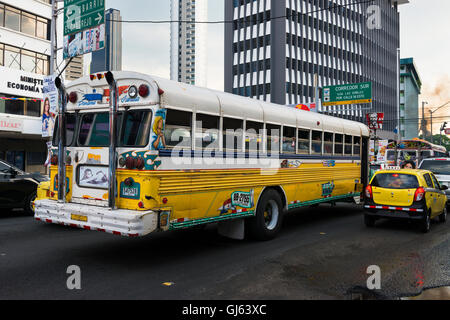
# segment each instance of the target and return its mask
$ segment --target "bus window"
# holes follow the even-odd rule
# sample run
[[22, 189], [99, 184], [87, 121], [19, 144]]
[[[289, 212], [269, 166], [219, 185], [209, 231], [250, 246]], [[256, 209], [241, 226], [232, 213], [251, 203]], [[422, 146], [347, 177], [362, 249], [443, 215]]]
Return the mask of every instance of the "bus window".
[[152, 115], [151, 111], [147, 110], [134, 110], [123, 113], [123, 121], [121, 137], [120, 142], [120, 146], [146, 146], [148, 143], [151, 125]]
[[82, 115], [80, 130], [79, 134], [78, 141], [79, 146], [92, 147], [105, 147], [109, 145], [109, 112], [103, 112], [101, 113], [88, 113]]
[[166, 147], [169, 148], [179, 147], [186, 148], [191, 148], [191, 140], [192, 124], [191, 126], [192, 118], [192, 113], [183, 111], [168, 109], [167, 112], [166, 124], [164, 132]]
[[343, 153], [343, 135], [341, 134], [335, 134], [335, 149], [334, 153], [340, 155], [344, 154]]
[[283, 152], [286, 153], [295, 153], [295, 149], [296, 139], [295, 140], [296, 132], [296, 128], [290, 127], [283, 127]]
[[356, 155], [360, 155], [361, 146], [360, 143], [361, 139], [362, 138], [354, 136], [356, 137], [354, 137], [353, 154]]
[[[66, 113], [66, 146], [68, 146], [72, 145], [75, 131], [76, 123], [76, 115], [72, 113]], [[54, 130], [53, 139], [53, 146], [58, 146], [59, 142], [59, 132], [58, 117], [56, 117], [56, 121]]]
[[269, 124], [266, 125], [267, 139], [267, 145], [266, 143], [268, 153], [279, 153], [280, 151], [280, 142], [281, 126]]
[[310, 131], [308, 130], [299, 129], [298, 132], [298, 153], [301, 154], [309, 154], [310, 152]]
[[333, 154], [333, 133], [325, 132], [324, 133], [324, 153], [328, 155]]
[[219, 122], [220, 118], [218, 116], [214, 116], [202, 114], [196, 114], [196, 148], [200, 148], [206, 149], [204, 148], [213, 149], [219, 149]]
[[262, 132], [263, 134], [263, 123], [260, 123], [251, 121], [247, 121], [246, 124], [245, 148], [246, 151], [258, 151], [262, 152], [263, 140], [262, 142], [263, 137]]
[[312, 134], [312, 153], [315, 154], [322, 154], [322, 132], [318, 131], [313, 131]]
[[427, 158], [431, 157], [431, 151], [425, 150], [426, 151], [421, 151], [421, 157], [423, 158]]
[[352, 155], [352, 136], [345, 135], [345, 145], [344, 149], [345, 151], [345, 155]]
[[243, 120], [236, 119], [230, 118], [223, 118], [223, 143], [224, 149], [237, 151], [240, 152], [242, 151], [243, 123]]
[[395, 159], [395, 151], [393, 150], [388, 150], [386, 153], [386, 159], [390, 161], [394, 161]]

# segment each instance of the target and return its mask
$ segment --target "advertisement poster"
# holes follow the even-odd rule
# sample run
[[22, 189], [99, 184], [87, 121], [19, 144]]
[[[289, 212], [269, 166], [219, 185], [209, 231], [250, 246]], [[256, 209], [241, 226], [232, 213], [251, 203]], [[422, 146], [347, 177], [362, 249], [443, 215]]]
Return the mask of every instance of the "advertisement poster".
[[375, 152], [375, 147], [374, 140], [369, 140], [369, 158], [371, 163], [374, 163], [376, 161]]
[[378, 148], [377, 161], [382, 163], [386, 162], [386, 151], [388, 144], [388, 140], [378, 140]]
[[55, 121], [56, 114], [58, 109], [58, 93], [57, 89], [55, 85], [55, 76], [48, 76], [44, 78], [43, 93], [43, 103], [42, 126], [42, 137], [52, 137]]
[[103, 24], [94, 28], [82, 31], [82, 32], [71, 34], [64, 37], [63, 46], [63, 53], [64, 59], [70, 58], [89, 53], [99, 50], [103, 49], [105, 45], [105, 25]]

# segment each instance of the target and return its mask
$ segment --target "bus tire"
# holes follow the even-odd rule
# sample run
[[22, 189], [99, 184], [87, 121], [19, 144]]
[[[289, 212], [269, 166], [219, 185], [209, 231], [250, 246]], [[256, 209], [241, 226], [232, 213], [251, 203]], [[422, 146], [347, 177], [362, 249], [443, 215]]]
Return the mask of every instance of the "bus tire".
[[263, 193], [258, 203], [255, 216], [251, 218], [247, 219], [247, 226], [250, 236], [255, 239], [263, 241], [275, 238], [282, 226], [283, 213], [283, 207], [281, 197], [279, 193], [273, 189], [269, 189]]

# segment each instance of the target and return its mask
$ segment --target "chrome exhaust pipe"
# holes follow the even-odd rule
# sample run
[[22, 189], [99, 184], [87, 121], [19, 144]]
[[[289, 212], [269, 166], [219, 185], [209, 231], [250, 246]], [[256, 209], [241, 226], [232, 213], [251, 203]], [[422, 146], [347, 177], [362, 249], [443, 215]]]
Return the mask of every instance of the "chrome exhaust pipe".
[[67, 101], [65, 88], [60, 77], [55, 78], [55, 84], [58, 90], [59, 94], [59, 99], [58, 122], [59, 132], [58, 155], [58, 203], [65, 203], [66, 197], [66, 175], [65, 156], [66, 142], [65, 140], [66, 136], [65, 117]]
[[116, 172], [116, 162], [117, 164], [116, 153], [117, 140], [116, 133], [117, 121], [118, 99], [118, 95], [117, 84], [111, 71], [109, 71], [104, 75], [108, 83], [110, 91], [110, 97], [109, 120], [109, 134], [110, 138], [109, 153], [109, 178], [108, 201], [108, 205], [111, 210], [116, 209], [115, 200], [117, 191]]

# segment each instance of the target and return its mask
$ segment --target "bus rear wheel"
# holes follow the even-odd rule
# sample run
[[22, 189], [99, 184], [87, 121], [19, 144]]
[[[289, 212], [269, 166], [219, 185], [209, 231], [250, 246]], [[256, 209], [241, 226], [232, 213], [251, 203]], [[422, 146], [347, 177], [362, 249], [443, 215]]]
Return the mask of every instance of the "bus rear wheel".
[[278, 192], [272, 189], [271, 189], [264, 192], [259, 201], [256, 211], [255, 217], [248, 219], [247, 222], [248, 231], [252, 237], [258, 240], [271, 240], [276, 236], [281, 228], [283, 216], [283, 207], [281, 198]]

